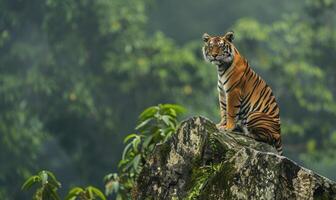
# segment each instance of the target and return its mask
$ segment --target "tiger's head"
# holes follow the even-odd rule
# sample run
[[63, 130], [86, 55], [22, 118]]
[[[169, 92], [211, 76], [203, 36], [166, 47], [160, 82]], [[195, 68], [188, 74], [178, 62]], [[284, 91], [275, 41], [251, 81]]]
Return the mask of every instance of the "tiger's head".
[[234, 39], [234, 35], [233, 31], [229, 31], [231, 32], [227, 32], [224, 36], [210, 36], [209, 34], [205, 33], [203, 36], [203, 40], [205, 43], [203, 48], [202, 49], [205, 60], [219, 66], [223, 65], [226, 66], [230, 66], [232, 63], [234, 59], [234, 47], [232, 43], [233, 39]]

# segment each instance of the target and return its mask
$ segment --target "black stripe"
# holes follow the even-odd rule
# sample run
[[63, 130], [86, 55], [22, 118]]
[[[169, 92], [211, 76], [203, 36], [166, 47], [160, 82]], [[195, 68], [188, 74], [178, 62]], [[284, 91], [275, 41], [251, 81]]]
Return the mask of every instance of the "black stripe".
[[223, 84], [225, 85], [231, 77], [233, 74], [234, 73], [230, 74], [224, 82]]

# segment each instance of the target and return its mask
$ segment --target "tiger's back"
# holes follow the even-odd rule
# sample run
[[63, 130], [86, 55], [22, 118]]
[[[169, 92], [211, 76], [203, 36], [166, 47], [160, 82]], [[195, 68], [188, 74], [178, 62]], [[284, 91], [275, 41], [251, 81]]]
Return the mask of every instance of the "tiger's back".
[[205, 59], [217, 65], [218, 75], [218, 83], [219, 99], [221, 111], [221, 121], [218, 125], [219, 128], [223, 128], [227, 130], [232, 130], [238, 127], [242, 127], [244, 131], [257, 140], [274, 145], [280, 154], [282, 153], [281, 134], [279, 108], [271, 89], [261, 77], [251, 69], [246, 59], [243, 58], [232, 43], [234, 33], [230, 32], [222, 37], [211, 37], [208, 35], [202, 36], [206, 43], [203, 51]]

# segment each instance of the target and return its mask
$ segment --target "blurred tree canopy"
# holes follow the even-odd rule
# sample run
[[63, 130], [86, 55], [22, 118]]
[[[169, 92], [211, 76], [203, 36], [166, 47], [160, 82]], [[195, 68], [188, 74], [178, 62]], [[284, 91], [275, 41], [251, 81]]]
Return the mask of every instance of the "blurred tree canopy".
[[[61, 177], [73, 172], [76, 179], [71, 182], [62, 181], [66, 187], [78, 183], [87, 183], [103, 186], [102, 177], [116, 168], [121, 152], [122, 139], [125, 133], [130, 133], [135, 124], [137, 115], [146, 107], [160, 103], [178, 103], [187, 107], [190, 114], [203, 114], [215, 120], [219, 119], [216, 89], [216, 68], [203, 62], [200, 48], [202, 44], [200, 37], [203, 32], [222, 32], [232, 29], [236, 32], [236, 46], [252, 65], [272, 87], [280, 105], [283, 131], [285, 142], [285, 153], [309, 166], [317, 159], [323, 160], [313, 167], [331, 178], [336, 178], [331, 168], [336, 166], [335, 156], [336, 140], [335, 68], [336, 32], [333, 28], [336, 24], [335, 2], [328, 0], [306, 0], [305, 4], [288, 1], [266, 2], [257, 0], [247, 16], [242, 12], [250, 9], [250, 4], [242, 1], [222, 3], [217, 0], [207, 2], [175, 1], [158, 2], [146, 0], [82, 0], [78, 1], [36, 0], [2, 0], [0, 4], [0, 95], [0, 199], [25, 199], [18, 191], [23, 180], [41, 168], [48, 168]], [[162, 30], [175, 38], [173, 40], [157, 30], [157, 26], [165, 27], [164, 18], [170, 20], [175, 18], [175, 22], [169, 24], [176, 29]], [[173, 9], [176, 15], [154, 11], [150, 9], [162, 10], [167, 7]], [[191, 31], [181, 33], [181, 27]], [[182, 5], [189, 5], [187, 12]], [[67, 158], [61, 157], [59, 152], [65, 154]], [[176, 41], [181, 41], [182, 45], [178, 45]]]
[[[145, 107], [162, 102], [183, 102], [188, 105], [202, 106], [211, 92], [208, 77], [216, 73], [202, 67], [194, 52], [185, 47], [179, 47], [172, 41], [159, 32], [149, 36], [145, 34], [146, 17], [145, 12], [147, 1], [133, 0], [116, 0], [112, 1], [98, 0], [65, 1], [49, 0], [37, 0], [31, 1], [9, 0], [0, 2], [0, 25], [1, 29], [0, 52], [0, 86], [1, 128], [0, 143], [1, 147], [0, 170], [1, 199], [20, 198], [17, 185], [35, 170], [42, 167], [48, 168], [61, 167], [64, 160], [57, 160], [53, 165], [49, 147], [56, 144], [68, 157], [80, 182], [89, 182], [102, 185], [102, 177], [111, 170], [112, 166], [118, 164], [123, 133], [128, 133], [136, 122], [136, 117]], [[40, 151], [46, 154], [44, 160], [38, 159]]]

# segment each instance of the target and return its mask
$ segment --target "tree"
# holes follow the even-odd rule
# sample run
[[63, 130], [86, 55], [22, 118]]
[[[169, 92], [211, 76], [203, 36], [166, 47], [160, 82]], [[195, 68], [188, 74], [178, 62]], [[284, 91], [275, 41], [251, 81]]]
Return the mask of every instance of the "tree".
[[[60, 163], [65, 163], [65, 159], [69, 160], [76, 177], [81, 177], [71, 183], [66, 182], [63, 186], [80, 182], [98, 184], [102, 185], [102, 177], [119, 159], [123, 134], [131, 131], [138, 113], [147, 106], [159, 103], [183, 101], [189, 107], [196, 107], [203, 104], [215, 90], [208, 78], [216, 73], [205, 69], [189, 46], [180, 47], [159, 32], [148, 35], [145, 31], [147, 1], [123, 0], [108, 1], [100, 0], [95, 1], [87, 0], [76, 1], [38, 0], [26, 2], [18, 0], [9, 0], [0, 2], [1, 35], [0, 46], [0, 80], [2, 84], [0, 104], [2, 116], [0, 120], [2, 133], [0, 143], [2, 147], [1, 163], [7, 163], [1, 166], [0, 182], [7, 185], [0, 190], [0, 198], [22, 199], [13, 184], [27, 177], [38, 168], [47, 168], [53, 171], [60, 171], [60, 177], [68, 172]], [[66, 159], [54, 155], [55, 149], [65, 151]], [[12, 172], [13, 167], [18, 169]]]

